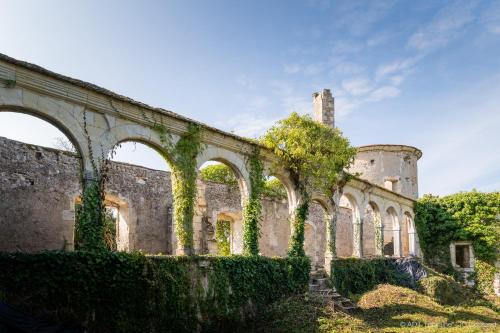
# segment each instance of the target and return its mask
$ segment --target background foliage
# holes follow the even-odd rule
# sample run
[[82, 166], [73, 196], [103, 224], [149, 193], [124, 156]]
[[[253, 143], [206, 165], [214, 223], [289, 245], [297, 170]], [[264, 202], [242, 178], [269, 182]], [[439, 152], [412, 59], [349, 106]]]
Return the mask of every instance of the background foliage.
[[[310, 262], [305, 258], [276, 258], [232, 256], [228, 257], [165, 256], [159, 257], [147, 257], [138, 253], [131, 254], [111, 252], [45, 252], [37, 254], [0, 253], [0, 297], [27, 312], [59, 322], [77, 323], [88, 328], [90, 332], [190, 332], [200, 328], [216, 331], [231, 330], [232, 325], [242, 320], [245, 315], [285, 296], [305, 291], [309, 277]], [[208, 281], [208, 287], [203, 287]]]
[[231, 186], [235, 186], [238, 184], [234, 172], [227, 165], [221, 164], [215, 164], [211, 165], [208, 165], [200, 170], [200, 178], [205, 181], [210, 181], [218, 183], [225, 184]]
[[217, 251], [218, 255], [228, 256], [231, 252], [230, 246], [231, 228], [231, 221], [225, 220], [217, 220], [215, 230], [215, 237], [217, 244]]
[[343, 180], [343, 170], [351, 164], [356, 153], [356, 149], [350, 146], [349, 142], [339, 130], [313, 120], [309, 115], [302, 116], [294, 112], [287, 118], [279, 121], [267, 131], [260, 141], [278, 157], [277, 167], [284, 167], [289, 171], [290, 177], [300, 197], [299, 204], [294, 215], [293, 226], [293, 233], [289, 247], [289, 256], [303, 256], [304, 224], [308, 215], [308, 211], [313, 189], [328, 198], [332, 197], [336, 184]]
[[418, 201], [415, 207], [415, 221], [424, 258], [429, 265], [444, 273], [453, 274], [454, 270], [451, 265], [449, 249], [450, 241], [472, 241], [476, 260], [477, 280], [481, 282], [477, 285], [484, 290], [485, 286], [489, 285], [493, 276], [492, 271], [494, 262], [499, 259], [500, 241], [500, 192], [486, 193], [472, 191], [441, 197], [426, 195]]

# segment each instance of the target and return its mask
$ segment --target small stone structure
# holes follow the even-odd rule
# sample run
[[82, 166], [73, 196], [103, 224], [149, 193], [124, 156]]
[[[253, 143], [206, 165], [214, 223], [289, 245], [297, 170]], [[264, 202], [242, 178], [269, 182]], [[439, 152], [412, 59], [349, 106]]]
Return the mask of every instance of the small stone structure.
[[[107, 156], [118, 143], [129, 141], [145, 143], [168, 157], [169, 153], [162, 144], [162, 135], [154, 128], [161, 123], [174, 144], [186, 132], [192, 123], [201, 126], [203, 150], [195, 159], [199, 168], [207, 161], [218, 161], [230, 166], [238, 178], [239, 188], [235, 191], [219, 184], [198, 183], [198, 203], [193, 224], [195, 232], [195, 252], [200, 253], [214, 252], [213, 226], [220, 213], [232, 220], [232, 252], [241, 252], [241, 204], [248, 197], [250, 181], [247, 161], [255, 146], [253, 141], [197, 122], [167, 110], [152, 107], [86, 82], [70, 78], [0, 54], [0, 110], [30, 114], [50, 122], [66, 134], [78, 151], [80, 158], [56, 151], [33, 146], [6, 145], [1, 156], [0, 225], [0, 250], [36, 251], [43, 249], [71, 249], [74, 224], [74, 205], [80, 193], [80, 169], [84, 179], [94, 178], [93, 156]], [[418, 237], [415, 232], [413, 207], [417, 192], [417, 160], [422, 155], [418, 149], [406, 146], [377, 145], [362, 147], [351, 172], [360, 172], [330, 199], [314, 192], [313, 200], [317, 205], [312, 210], [311, 219], [305, 229], [305, 250], [316, 265], [327, 268], [334, 255], [358, 257], [376, 255], [419, 256]], [[179, 254], [171, 214], [172, 201], [169, 175], [158, 171], [116, 163], [112, 168], [106, 201], [118, 208], [121, 224], [118, 229], [120, 249]], [[287, 201], [265, 199], [260, 251], [266, 255], [285, 255], [290, 234], [289, 217], [297, 205], [297, 192], [284, 168], [273, 168], [275, 156], [265, 150], [262, 154], [266, 175], [278, 177], [287, 191]], [[334, 127], [334, 99], [329, 89], [313, 95], [314, 119]], [[334, 247], [337, 253], [330, 251]]]

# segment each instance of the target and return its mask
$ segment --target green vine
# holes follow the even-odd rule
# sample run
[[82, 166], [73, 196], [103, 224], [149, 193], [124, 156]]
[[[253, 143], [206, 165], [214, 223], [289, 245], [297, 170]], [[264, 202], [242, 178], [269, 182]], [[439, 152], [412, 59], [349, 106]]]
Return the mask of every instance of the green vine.
[[[172, 179], [174, 204], [174, 219], [179, 242], [184, 254], [189, 255], [194, 254], [193, 226], [192, 222], [194, 214], [194, 208], [197, 190], [196, 187], [197, 169], [196, 158], [202, 149], [201, 138], [201, 126], [191, 123], [187, 127], [187, 133], [183, 134], [174, 146], [171, 138], [162, 124], [156, 124], [152, 127], [159, 135], [163, 147], [170, 155], [173, 160], [171, 165], [172, 171]], [[169, 160], [169, 156], [164, 156], [166, 160]]]
[[296, 208], [295, 215], [293, 219], [293, 228], [294, 232], [290, 240], [288, 256], [292, 257], [301, 257], [305, 256], [304, 245], [304, 225], [308, 215], [309, 207], [309, 201], [305, 201]]
[[215, 234], [215, 238], [217, 242], [217, 250], [219, 255], [227, 256], [230, 255], [230, 240], [231, 226], [231, 222], [227, 220], [217, 220], [216, 223]]
[[83, 187], [82, 200], [81, 204], [76, 207], [75, 236], [75, 249], [86, 250], [102, 251], [107, 249], [105, 238], [105, 234], [106, 230], [105, 225], [104, 187], [106, 176], [107, 164], [103, 162], [101, 170], [98, 167], [93, 155], [92, 142], [87, 127], [86, 111], [83, 115], [84, 132], [87, 140], [90, 161], [92, 165], [92, 175], [84, 175], [82, 178]]
[[260, 158], [260, 150], [256, 145], [248, 160], [250, 177], [250, 190], [249, 197], [244, 206], [243, 215], [243, 227], [244, 231], [243, 238], [243, 253], [246, 255], [258, 255], [259, 251], [259, 246], [258, 241], [260, 234], [260, 223], [262, 216], [262, 194], [264, 189], [265, 183], [263, 175], [263, 164]]

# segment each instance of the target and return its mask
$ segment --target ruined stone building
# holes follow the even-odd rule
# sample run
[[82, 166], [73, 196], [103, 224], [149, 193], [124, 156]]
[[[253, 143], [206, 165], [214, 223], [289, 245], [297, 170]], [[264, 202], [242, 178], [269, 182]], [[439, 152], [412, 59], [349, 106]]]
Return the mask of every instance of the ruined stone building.
[[[119, 143], [129, 141], [144, 143], [162, 152], [161, 139], [152, 128], [157, 121], [163, 123], [174, 140], [186, 131], [187, 124], [196, 122], [169, 111], [148, 106], [94, 85], [60, 75], [31, 64], [0, 55], [0, 111], [19, 112], [34, 115], [51, 123], [64, 132], [78, 150], [76, 154], [0, 138], [0, 251], [35, 251], [54, 249], [71, 251], [74, 247], [75, 208], [81, 195], [81, 178], [92, 178], [92, 156], [106, 156]], [[410, 146], [381, 144], [360, 147], [354, 163], [349, 171], [356, 176], [347, 183], [335, 203], [317, 194], [305, 230], [305, 251], [317, 266], [326, 266], [334, 255], [364, 257], [383, 255], [394, 256], [419, 256], [420, 252], [413, 219], [413, 204], [418, 195], [417, 163], [422, 154], [420, 150]], [[106, 187], [106, 205], [112, 207], [116, 221], [117, 250], [151, 253], [179, 254], [172, 217], [172, 192], [169, 172], [112, 162]], [[230, 248], [232, 253], [240, 253], [242, 249], [242, 203], [248, 195], [249, 174], [246, 162], [254, 142], [200, 123], [203, 130], [203, 151], [197, 158], [198, 168], [209, 160], [227, 164], [235, 173], [239, 185], [233, 186], [199, 180], [197, 202], [194, 223], [196, 253], [217, 253], [215, 230], [216, 220], [230, 221]], [[285, 256], [291, 232], [289, 217], [297, 203], [297, 195], [285, 171], [271, 169], [272, 156], [265, 155], [264, 159], [267, 175], [277, 177], [286, 189], [287, 198], [267, 197], [263, 198], [263, 219], [261, 223], [260, 252], [268, 256]], [[313, 115], [316, 120], [334, 127], [334, 100], [329, 89], [313, 95]], [[327, 250], [329, 242], [335, 242], [336, 254]], [[328, 229], [330, 225], [336, 226], [335, 230]], [[88, 145], [89, 140], [98, 144]]]

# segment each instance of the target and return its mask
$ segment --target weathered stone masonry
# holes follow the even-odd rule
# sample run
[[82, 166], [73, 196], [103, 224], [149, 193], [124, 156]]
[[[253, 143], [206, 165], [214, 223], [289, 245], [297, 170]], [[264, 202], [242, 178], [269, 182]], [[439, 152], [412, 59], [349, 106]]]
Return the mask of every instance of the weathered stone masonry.
[[[197, 124], [202, 129], [202, 142], [204, 149], [196, 158], [198, 168], [207, 161], [220, 161], [230, 166], [236, 173], [239, 182], [240, 205], [249, 196], [249, 170], [246, 162], [255, 146], [253, 141], [210, 127], [167, 110], [155, 108], [94, 85], [51, 72], [38, 66], [24, 62], [0, 54], [0, 111], [19, 112], [34, 115], [53, 124], [69, 137], [81, 156], [82, 173], [86, 179], [94, 177], [93, 156], [106, 156], [118, 144], [125, 141], [138, 141], [153, 147], [167, 157], [170, 152], [163, 147], [160, 133], [154, 130], [159, 122], [174, 143], [187, 133], [190, 124]], [[325, 210], [325, 219], [319, 219], [329, 228], [313, 223], [306, 227], [306, 250], [320, 265], [324, 257], [325, 267], [335, 255], [329, 250], [336, 243], [337, 253], [359, 257], [373, 255], [419, 255], [418, 238], [413, 223], [413, 205], [417, 196], [417, 161], [422, 153], [418, 149], [406, 146], [376, 145], [359, 148], [360, 158], [363, 152], [377, 152], [377, 158], [369, 159], [365, 175], [351, 179], [333, 198], [326, 198], [317, 192], [313, 195], [313, 200]], [[34, 174], [29, 167], [12, 168], [11, 171], [0, 170], [5, 176], [6, 188], [12, 193], [1, 195], [25, 202], [6, 208], [11, 215], [3, 215], [1, 223], [11, 225], [2, 229], [4, 239], [19, 239], [18, 246], [25, 250], [36, 250], [36, 245], [32, 243], [37, 231], [41, 240], [46, 234], [44, 228], [53, 229], [67, 237], [64, 243], [48, 239], [40, 243], [51, 248], [71, 247], [71, 223], [50, 224], [47, 219], [59, 217], [56, 221], [70, 221], [74, 197], [78, 193], [78, 175], [63, 192], [60, 187], [53, 186], [54, 166], [35, 164], [47, 179], [39, 181], [40, 189], [31, 191], [25, 190]], [[158, 210], [161, 222], [150, 221], [149, 211], [156, 209], [155, 203], [148, 208], [140, 207], [140, 191], [125, 187], [145, 180], [132, 172], [129, 176], [121, 175], [126, 172], [118, 172], [127, 185], [123, 188], [132, 191], [126, 195], [120, 183], [119, 190], [110, 185], [109, 199], [128, 209], [122, 219], [129, 224], [119, 229], [129, 235], [119, 246], [125, 250], [142, 248], [148, 252], [171, 252], [176, 255], [186, 249], [177, 248], [172, 226], [168, 226], [168, 204]], [[213, 240], [210, 240], [210, 218], [215, 216], [207, 210], [209, 203], [203, 203], [203, 195], [192, 223], [195, 231], [195, 252], [202, 253], [213, 250]], [[263, 254], [284, 254], [286, 224], [278, 222], [276, 216], [265, 221], [261, 242]], [[286, 186], [288, 217], [297, 205], [298, 195], [285, 169], [273, 168], [275, 156], [265, 150], [262, 155], [266, 174], [276, 176]], [[314, 118], [333, 127], [334, 120], [334, 100], [329, 90], [313, 95]], [[234, 220], [233, 252], [239, 252], [237, 214], [228, 212]], [[160, 202], [168, 202], [167, 189], [155, 189], [163, 192], [152, 193], [148, 197]], [[349, 210], [350, 224], [343, 226], [341, 211]], [[42, 188], [60, 195], [45, 200]], [[28, 196], [35, 203], [36, 209], [25, 211]], [[43, 207], [51, 212], [49, 218], [42, 214]], [[63, 169], [59, 175], [70, 178], [68, 171]], [[119, 198], [131, 195], [130, 204]], [[167, 223], [160, 233], [155, 227]], [[61, 161], [66, 164], [67, 158], [59, 153]], [[163, 241], [170, 231], [170, 241]], [[142, 171], [146, 179], [150, 171]], [[366, 168], [366, 163], [354, 167]], [[283, 207], [274, 206], [281, 213]], [[371, 241], [364, 242], [368, 235]], [[386, 166], [391, 164], [388, 174]], [[307, 244], [313, 238], [314, 244]], [[33, 224], [40, 228], [30, 228]]]

